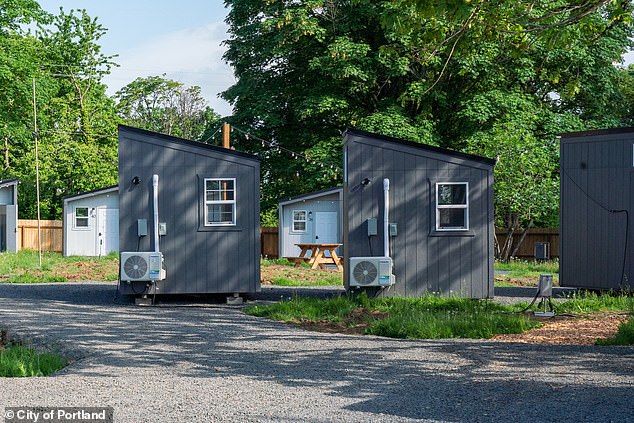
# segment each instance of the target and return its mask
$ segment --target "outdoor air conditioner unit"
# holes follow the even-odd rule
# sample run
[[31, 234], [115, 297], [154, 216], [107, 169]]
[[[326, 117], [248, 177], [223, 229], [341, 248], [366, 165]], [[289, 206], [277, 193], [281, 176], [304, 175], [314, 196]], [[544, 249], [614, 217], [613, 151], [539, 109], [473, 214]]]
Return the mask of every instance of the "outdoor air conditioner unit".
[[122, 281], [156, 281], [165, 279], [165, 273], [162, 267], [163, 257], [161, 252], [121, 252], [120, 263], [120, 277]]
[[351, 257], [349, 271], [349, 286], [354, 287], [391, 286], [396, 282], [392, 273], [393, 263], [391, 257]]

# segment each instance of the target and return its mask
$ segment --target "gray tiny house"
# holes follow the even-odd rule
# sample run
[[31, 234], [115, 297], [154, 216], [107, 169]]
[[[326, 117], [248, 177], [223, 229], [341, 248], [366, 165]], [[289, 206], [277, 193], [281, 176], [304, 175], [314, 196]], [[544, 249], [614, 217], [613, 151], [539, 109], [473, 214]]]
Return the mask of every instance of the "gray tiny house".
[[301, 250], [294, 244], [301, 243], [342, 243], [343, 188], [340, 186], [285, 199], [279, 202], [279, 257], [297, 257]]
[[[347, 264], [344, 268], [344, 282], [347, 289], [364, 289], [372, 295], [417, 297], [429, 293], [475, 298], [490, 298], [494, 296], [493, 286], [494, 258], [493, 177], [494, 161], [490, 159], [357, 130], [349, 129], [344, 136], [344, 257]], [[376, 275], [376, 268], [369, 269], [362, 267], [380, 256], [388, 256], [392, 263], [393, 285], [364, 287], [359, 278]], [[391, 234], [386, 245], [386, 232]]]
[[594, 289], [622, 289], [631, 290], [634, 271], [634, 263], [632, 259], [634, 226], [632, 220], [634, 205], [634, 128], [621, 128], [561, 134], [560, 146], [560, 286]]
[[[252, 293], [260, 290], [259, 159], [252, 155], [232, 150], [125, 126], [119, 126], [119, 237], [122, 262], [120, 289], [123, 294], [229, 294]], [[135, 252], [153, 252], [159, 249], [163, 260], [164, 278], [153, 283], [122, 276], [125, 270], [124, 251], [131, 258]], [[128, 276], [135, 276], [135, 267]]]
[[18, 179], [9, 179], [7, 180], [0, 180], [0, 251], [18, 252], [18, 247], [17, 231], [18, 225]]

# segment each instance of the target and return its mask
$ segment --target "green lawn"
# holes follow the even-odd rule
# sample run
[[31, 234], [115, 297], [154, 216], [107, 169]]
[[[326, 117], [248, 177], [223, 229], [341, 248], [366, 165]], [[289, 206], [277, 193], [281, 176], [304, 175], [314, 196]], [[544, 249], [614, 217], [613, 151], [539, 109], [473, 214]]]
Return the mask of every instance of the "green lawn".
[[495, 277], [495, 286], [537, 286], [541, 274], [553, 274], [553, 284], [557, 287], [559, 279], [559, 261], [550, 261], [520, 260], [511, 260], [508, 262], [495, 261], [495, 268], [496, 272]]
[[9, 283], [28, 283], [61, 282], [86, 280], [113, 281], [118, 279], [119, 262], [117, 252], [104, 257], [79, 257], [75, 256], [65, 257], [58, 253], [52, 252], [42, 252], [42, 266], [39, 268], [39, 259], [37, 251], [29, 250], [23, 250], [16, 253], [0, 253], [0, 282]]

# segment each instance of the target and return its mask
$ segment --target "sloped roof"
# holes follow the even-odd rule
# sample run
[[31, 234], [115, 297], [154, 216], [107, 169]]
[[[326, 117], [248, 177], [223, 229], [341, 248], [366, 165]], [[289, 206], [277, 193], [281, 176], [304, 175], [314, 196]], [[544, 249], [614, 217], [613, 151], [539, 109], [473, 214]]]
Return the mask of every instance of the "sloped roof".
[[353, 128], [348, 128], [344, 134], [344, 139], [346, 134], [372, 139], [377, 139], [382, 141], [415, 148], [418, 149], [435, 153], [486, 164], [491, 166], [495, 166], [496, 160], [485, 157], [461, 152], [444, 148], [397, 138], [369, 132]]

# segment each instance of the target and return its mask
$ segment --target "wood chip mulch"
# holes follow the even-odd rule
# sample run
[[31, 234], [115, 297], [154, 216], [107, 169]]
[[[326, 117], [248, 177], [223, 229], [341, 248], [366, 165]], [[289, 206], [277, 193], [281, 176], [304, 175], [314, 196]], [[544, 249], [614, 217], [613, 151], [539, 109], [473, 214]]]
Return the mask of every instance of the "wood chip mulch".
[[596, 340], [614, 337], [620, 324], [628, 319], [628, 314], [610, 313], [600, 313], [580, 316], [556, 316], [552, 318], [540, 318], [543, 327], [533, 329], [521, 334], [514, 334], [496, 335], [490, 340], [509, 342], [540, 344], [575, 345], [594, 345]]

